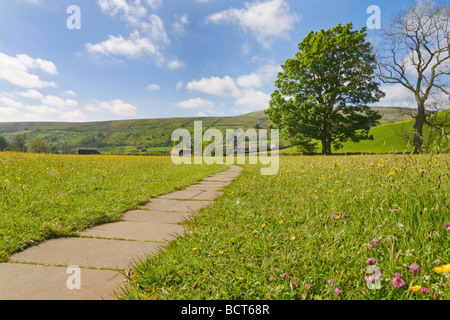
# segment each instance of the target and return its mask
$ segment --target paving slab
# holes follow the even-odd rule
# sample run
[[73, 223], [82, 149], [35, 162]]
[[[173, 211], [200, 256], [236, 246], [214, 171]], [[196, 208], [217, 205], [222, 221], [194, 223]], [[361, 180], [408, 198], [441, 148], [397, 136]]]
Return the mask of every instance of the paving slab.
[[46, 241], [36, 246], [27, 249], [10, 257], [10, 262], [19, 262], [34, 263], [48, 265], [62, 265], [66, 266], [75, 265], [82, 267], [95, 268], [124, 269], [130, 266], [137, 259], [144, 259], [147, 257], [158, 253], [163, 244], [150, 242], [125, 241], [87, 238], [63, 238]]
[[164, 195], [157, 197], [159, 198], [168, 199], [172, 199], [187, 200], [191, 199], [201, 193], [201, 191], [189, 190], [184, 190], [180, 191], [177, 191]]
[[67, 267], [52, 267], [26, 264], [2, 263], [0, 266], [0, 300], [112, 300], [115, 298], [114, 293], [126, 281], [125, 276], [117, 271], [88, 269], [80, 269], [80, 289], [68, 289], [67, 282], [73, 273], [68, 273]]
[[220, 187], [222, 188], [227, 186], [232, 183], [231, 182], [219, 181], [203, 181], [198, 184], [198, 185], [203, 186], [216, 187]]
[[188, 187], [184, 190], [189, 191], [214, 191], [219, 191], [223, 189], [223, 187], [210, 186], [206, 185], [193, 185]]
[[192, 201], [184, 201], [178, 204], [171, 208], [171, 211], [180, 212], [193, 211], [195, 212], [214, 203], [214, 201], [202, 200], [194, 200]]
[[158, 198], [154, 198], [148, 203], [144, 205], [144, 208], [151, 210], [158, 211], [164, 211], [187, 212], [196, 211], [213, 203], [213, 201], [200, 201], [190, 200], [184, 201]]
[[172, 240], [175, 238], [184, 234], [184, 227], [180, 225], [176, 224], [145, 222], [122, 221], [120, 222], [110, 223], [101, 225], [79, 232], [80, 236], [86, 236], [106, 238], [116, 238], [128, 240], [145, 241], [152, 241], [163, 242]]
[[226, 171], [226, 172], [217, 173], [212, 176], [228, 177], [237, 177], [241, 174], [238, 172], [230, 172]]
[[192, 198], [192, 200], [213, 200], [222, 195], [223, 193], [224, 192], [210, 191], [204, 191]]
[[181, 223], [195, 216], [191, 213], [185, 212], [165, 212], [145, 210], [132, 210], [124, 213], [122, 217], [123, 221], [146, 222], [176, 224]]
[[236, 179], [233, 177], [229, 177], [213, 176], [209, 176], [211, 177], [204, 178], [203, 181], [221, 181], [219, 182], [226, 181], [232, 181]]

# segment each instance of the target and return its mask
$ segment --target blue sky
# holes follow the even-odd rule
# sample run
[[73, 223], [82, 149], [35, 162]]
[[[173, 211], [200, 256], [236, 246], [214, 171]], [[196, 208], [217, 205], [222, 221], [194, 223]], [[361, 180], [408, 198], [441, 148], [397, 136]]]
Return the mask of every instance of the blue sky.
[[[245, 1], [223, 0], [9, 0], [0, 2], [0, 122], [13, 121], [84, 121], [199, 116], [231, 116], [267, 108], [270, 95], [274, 90], [274, 82], [282, 64], [296, 53], [298, 43], [311, 31], [351, 22], [359, 29], [367, 24], [369, 5], [378, 5], [381, 10], [382, 29], [388, 24], [393, 13], [406, 7], [410, 2], [405, 0], [252, 0]], [[68, 29], [67, 21], [71, 15], [66, 9], [74, 4], [80, 8], [81, 29]], [[375, 37], [380, 30], [368, 30], [368, 37]], [[396, 90], [388, 91], [390, 100]]]

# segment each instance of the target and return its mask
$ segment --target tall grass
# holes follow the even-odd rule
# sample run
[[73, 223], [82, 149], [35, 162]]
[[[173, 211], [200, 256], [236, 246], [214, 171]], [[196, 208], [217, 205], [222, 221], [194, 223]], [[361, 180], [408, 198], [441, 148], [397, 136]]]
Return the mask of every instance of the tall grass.
[[70, 235], [74, 232], [97, 224], [119, 220], [124, 211], [135, 208], [152, 197], [185, 187], [218, 170], [224, 170], [227, 166], [199, 166], [174, 165], [169, 157], [132, 157], [110, 156], [74, 156], [23, 154], [15, 153], [0, 153], [0, 261], [6, 261], [9, 255], [46, 239]]
[[[210, 208], [204, 209], [199, 217], [189, 222], [190, 233], [172, 242], [162, 254], [142, 262], [130, 278], [130, 284], [123, 292], [122, 299], [450, 299], [449, 275], [436, 267], [450, 263], [449, 245], [450, 231], [447, 224], [450, 220], [450, 172], [450, 155], [426, 155], [418, 156], [400, 155], [332, 157], [282, 157], [279, 176], [260, 176], [258, 166], [246, 165], [243, 173]], [[368, 277], [377, 275], [368, 273], [369, 264], [377, 266], [382, 275], [378, 290], [370, 289], [368, 284], [374, 285]], [[422, 270], [415, 274], [409, 270], [416, 263]]]

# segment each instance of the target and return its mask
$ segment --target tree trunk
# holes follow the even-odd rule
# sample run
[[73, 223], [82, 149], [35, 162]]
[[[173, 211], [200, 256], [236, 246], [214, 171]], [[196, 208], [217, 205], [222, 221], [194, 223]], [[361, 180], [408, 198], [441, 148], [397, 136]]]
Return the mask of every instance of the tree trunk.
[[331, 134], [331, 127], [330, 123], [325, 120], [324, 121], [323, 133], [322, 140], [322, 155], [331, 155], [331, 139], [332, 141]]
[[323, 139], [322, 140], [322, 155], [331, 155], [331, 140], [325, 138]]
[[414, 131], [414, 153], [417, 154], [421, 153], [423, 149], [423, 126], [425, 122], [425, 110], [424, 105], [423, 103], [419, 103], [417, 117], [415, 118]]

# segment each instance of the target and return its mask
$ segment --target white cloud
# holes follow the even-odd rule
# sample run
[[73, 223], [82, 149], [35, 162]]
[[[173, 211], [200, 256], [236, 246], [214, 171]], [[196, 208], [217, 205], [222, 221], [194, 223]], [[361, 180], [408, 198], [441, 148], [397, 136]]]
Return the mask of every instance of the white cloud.
[[179, 81], [176, 85], [176, 90], [178, 91], [184, 86], [184, 82], [183, 81]]
[[203, 117], [206, 116], [216, 114], [216, 115], [221, 114], [216, 108], [214, 103], [211, 101], [200, 98], [196, 98], [194, 99], [190, 99], [182, 101], [178, 103], [177, 104], [178, 107], [185, 109], [193, 110], [197, 110], [197, 116]]
[[2, 97], [0, 99], [0, 106], [5, 107], [13, 108], [18, 109], [16, 108], [21, 108], [23, 107], [22, 103], [16, 101], [10, 98]]
[[49, 95], [44, 97], [41, 101], [44, 105], [53, 107], [62, 108], [60, 109], [75, 107], [78, 105], [78, 102], [74, 100], [70, 99], [65, 100], [59, 97], [51, 95]]
[[148, 36], [146, 37], [153, 40], [151, 41], [165, 43], [167, 44], [171, 42], [170, 41], [165, 30], [164, 24], [162, 20], [159, 16], [153, 14], [148, 17], [148, 22], [146, 21], [142, 23], [141, 22], [140, 29]]
[[183, 35], [185, 32], [185, 26], [189, 24], [189, 18], [188, 14], [185, 14], [181, 16], [180, 17], [176, 16], [176, 20], [173, 26], [173, 30], [175, 34], [179, 35]]
[[236, 80], [228, 76], [222, 78], [218, 77], [203, 78], [197, 81], [190, 81], [186, 86], [188, 90], [195, 91], [219, 97], [231, 97], [235, 99], [235, 106], [240, 108], [232, 110], [237, 113], [250, 112], [269, 108], [270, 95], [260, 90], [265, 84], [273, 82], [279, 72], [283, 69], [271, 61], [259, 67], [254, 73], [240, 76]]
[[[113, 17], [118, 15], [124, 21], [134, 28], [129, 37], [125, 38], [121, 35], [115, 36], [110, 34], [108, 39], [102, 42], [95, 44], [90, 43], [86, 44], [86, 48], [89, 53], [100, 56], [102, 55], [107, 56], [115, 55], [133, 59], [146, 56], [154, 56], [158, 65], [165, 63], [165, 59], [162, 53], [165, 45], [170, 44], [170, 41], [166, 32], [163, 21], [158, 15], [152, 14], [148, 14], [148, 11], [141, 0], [98, 0], [98, 3], [103, 12]], [[152, 9], [156, 9], [162, 4], [162, 0], [147, 0], [146, 2]]]
[[215, 107], [214, 103], [208, 100], [205, 100], [201, 98], [197, 98], [195, 99], [191, 99], [179, 102], [177, 105], [182, 108], [187, 109], [211, 109]]
[[95, 104], [90, 104], [86, 105], [85, 110], [92, 112], [108, 112], [115, 115], [124, 116], [132, 116], [136, 115], [138, 110], [135, 106], [118, 99], [115, 100], [101, 102], [95, 100]]
[[161, 58], [159, 50], [151, 41], [146, 38], [140, 37], [139, 31], [136, 31], [131, 34], [129, 39], [124, 39], [122, 35], [120, 35], [117, 37], [110, 35], [108, 40], [102, 42], [94, 45], [89, 42], [86, 46], [89, 53], [95, 54], [99, 54], [108, 56], [111, 55], [116, 55], [125, 56], [131, 58], [136, 58], [145, 55], [150, 55], [155, 56], [159, 61]]
[[204, 93], [216, 96], [226, 96], [228, 95], [235, 96], [239, 95], [239, 90], [236, 85], [234, 79], [228, 76], [221, 78], [217, 77], [203, 78], [197, 81], [192, 81], [187, 84], [187, 89]]
[[16, 108], [12, 107], [1, 107], [0, 105], [0, 117], [2, 121], [15, 121], [21, 115], [20, 111]]
[[276, 77], [282, 70], [281, 66], [273, 63], [269, 63], [262, 66], [255, 72], [248, 75], [244, 75], [238, 78], [235, 82], [240, 86], [246, 88], [258, 88], [262, 87], [266, 83], [273, 82]]
[[71, 90], [68, 90], [64, 92], [64, 95], [69, 96], [74, 96], [78, 95], [73, 91]]
[[184, 66], [185, 65], [183, 61], [179, 60], [178, 58], [174, 58], [168, 62], [167, 67], [171, 70], [175, 70]]
[[294, 23], [299, 19], [296, 15], [291, 13], [288, 3], [284, 0], [270, 0], [263, 2], [258, 1], [250, 3], [245, 3], [245, 8], [241, 9], [231, 8], [221, 12], [210, 15], [206, 18], [207, 23], [212, 23], [219, 24], [221, 23], [238, 25], [243, 31], [252, 33], [258, 42], [265, 47], [269, 47], [273, 40], [281, 38], [289, 38], [289, 33], [294, 27]]
[[394, 84], [392, 85], [388, 85], [380, 87], [380, 90], [386, 94], [384, 98], [374, 105], [381, 106], [398, 107], [402, 107], [407, 108], [414, 107], [414, 97], [410, 91], [400, 84]]
[[233, 110], [237, 113], [246, 113], [254, 111], [258, 111], [267, 109], [269, 107], [269, 103], [271, 98], [270, 95], [266, 94], [261, 91], [250, 89], [241, 91], [241, 96], [235, 101], [235, 105], [240, 108]]
[[34, 89], [31, 89], [25, 92], [21, 92], [20, 94], [24, 97], [31, 99], [40, 100], [44, 98], [44, 96], [38, 91]]
[[9, 82], [17, 86], [29, 89], [49, 87], [54, 87], [57, 85], [53, 82], [49, 82], [41, 80], [38, 75], [31, 73], [29, 69], [36, 69], [40, 71], [54, 75], [57, 74], [57, 68], [52, 62], [40, 59], [35, 59], [23, 54], [19, 54], [13, 57], [0, 52], [0, 78]]
[[39, 58], [38, 59], [34, 59], [24, 54], [19, 54], [17, 55], [16, 56], [17, 60], [23, 64], [25, 66], [30, 69], [39, 69], [47, 73], [54, 75], [58, 74], [57, 68], [53, 62], [44, 60]]
[[159, 85], [155, 84], [151, 84], [149, 85], [148, 85], [146, 89], [151, 92], [157, 91], [161, 89], [161, 87]]
[[254, 87], [258, 88], [263, 86], [262, 78], [257, 74], [256, 73], [252, 73], [252, 74], [242, 76], [237, 79], [236, 82], [239, 86], [249, 88]]
[[80, 109], [72, 110], [62, 110], [58, 108], [54, 107], [50, 107], [45, 105], [27, 105], [24, 112], [20, 114], [21, 119], [28, 121], [53, 121], [76, 122], [85, 121], [86, 117]]
[[159, 8], [162, 6], [162, 0], [146, 0], [147, 4], [154, 10], [158, 9]]
[[142, 5], [140, 0], [135, 1], [130, 3], [126, 0], [98, 0], [98, 3], [102, 11], [112, 16], [120, 15], [122, 19], [130, 23], [134, 24], [138, 23], [139, 20], [147, 15], [147, 9]]

